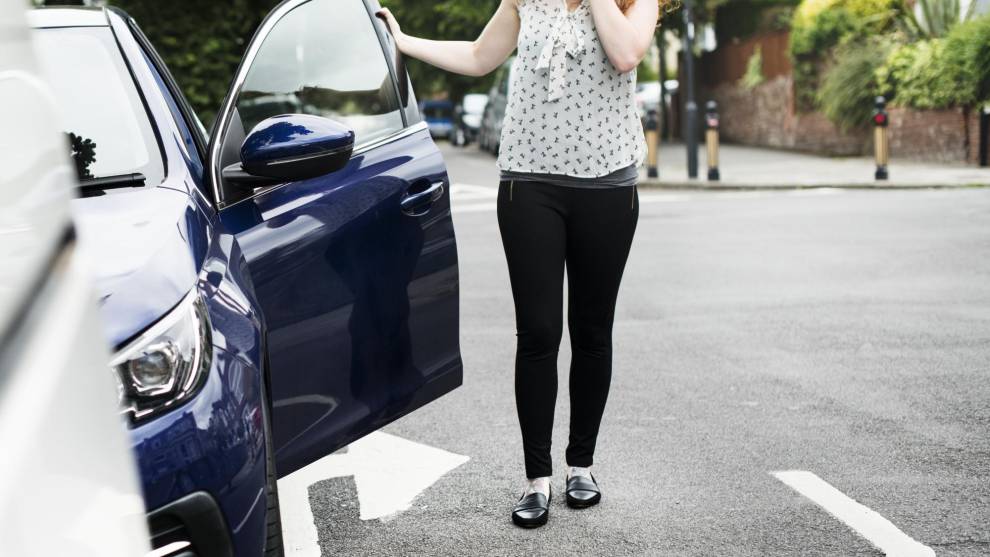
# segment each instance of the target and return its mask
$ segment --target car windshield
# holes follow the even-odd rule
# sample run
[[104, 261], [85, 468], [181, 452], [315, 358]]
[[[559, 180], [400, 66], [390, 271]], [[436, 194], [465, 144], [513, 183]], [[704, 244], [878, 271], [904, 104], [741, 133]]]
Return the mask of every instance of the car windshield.
[[449, 119], [452, 112], [451, 106], [446, 104], [426, 104], [423, 110], [424, 116], [429, 119], [436, 120]]
[[84, 184], [117, 178], [120, 183], [127, 185], [156, 185], [162, 181], [164, 172], [160, 150], [143, 104], [109, 28], [102, 27], [40, 29], [34, 34], [36, 48], [42, 68], [49, 82], [80, 180]]

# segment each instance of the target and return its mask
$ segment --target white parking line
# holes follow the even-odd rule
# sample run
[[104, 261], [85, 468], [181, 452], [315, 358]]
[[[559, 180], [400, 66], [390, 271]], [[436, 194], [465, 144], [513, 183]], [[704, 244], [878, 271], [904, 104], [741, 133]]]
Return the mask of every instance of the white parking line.
[[780, 471], [772, 473], [776, 478], [812, 501], [848, 526], [890, 557], [935, 557], [934, 550], [914, 540], [878, 513], [850, 498], [811, 472], [805, 471]]

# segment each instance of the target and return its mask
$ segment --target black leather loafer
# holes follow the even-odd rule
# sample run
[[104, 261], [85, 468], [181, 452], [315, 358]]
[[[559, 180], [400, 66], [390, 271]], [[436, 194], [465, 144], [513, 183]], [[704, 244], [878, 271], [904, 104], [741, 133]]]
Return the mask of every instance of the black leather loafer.
[[568, 506], [574, 508], [585, 508], [590, 507], [599, 503], [601, 499], [601, 492], [596, 482], [593, 477], [589, 478], [582, 476], [576, 476], [567, 478], [566, 487], [566, 498]]
[[538, 492], [535, 492], [520, 498], [512, 513], [512, 520], [515, 525], [525, 528], [535, 528], [546, 524], [549, 516], [549, 510], [550, 498]]

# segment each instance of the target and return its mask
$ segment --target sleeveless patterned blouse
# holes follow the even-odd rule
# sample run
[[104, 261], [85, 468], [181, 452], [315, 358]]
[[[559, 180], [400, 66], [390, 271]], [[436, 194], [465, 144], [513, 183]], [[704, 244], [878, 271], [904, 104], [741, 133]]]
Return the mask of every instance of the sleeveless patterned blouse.
[[568, 10], [566, 0], [518, 0], [518, 11], [521, 22], [516, 57], [512, 65], [508, 98], [501, 136], [497, 166], [501, 171], [543, 173], [584, 178], [601, 177], [631, 165], [639, 166], [645, 157], [646, 142], [635, 102], [636, 70], [623, 74], [611, 64], [598, 38], [588, 0], [584, 0], [572, 13]]

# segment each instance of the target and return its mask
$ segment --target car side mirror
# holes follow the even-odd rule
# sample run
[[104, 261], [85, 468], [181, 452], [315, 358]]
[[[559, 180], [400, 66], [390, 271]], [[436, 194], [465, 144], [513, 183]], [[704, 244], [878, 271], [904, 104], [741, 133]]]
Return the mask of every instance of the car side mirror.
[[247, 136], [240, 149], [240, 161], [223, 169], [223, 176], [228, 182], [250, 188], [260, 187], [267, 184], [308, 179], [336, 172], [345, 166], [350, 159], [355, 143], [355, 132], [345, 125], [333, 120], [313, 115], [297, 114], [288, 114], [269, 118], [256, 125]]

